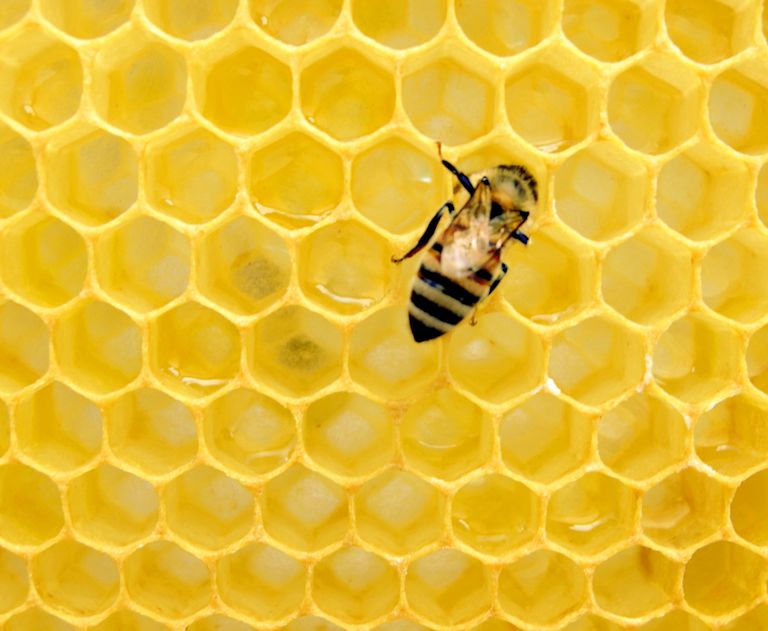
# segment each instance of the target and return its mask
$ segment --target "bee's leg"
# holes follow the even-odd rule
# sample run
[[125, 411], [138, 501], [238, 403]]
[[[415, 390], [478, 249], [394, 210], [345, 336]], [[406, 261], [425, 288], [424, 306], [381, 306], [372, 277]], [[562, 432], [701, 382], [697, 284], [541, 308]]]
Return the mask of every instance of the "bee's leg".
[[472, 311], [470, 319], [470, 326], [474, 326], [478, 323], [477, 316], [478, 307], [476, 306], [475, 306]]
[[527, 245], [529, 241], [529, 237], [523, 233], [515, 231], [510, 236], [515, 239], [522, 243], [523, 245]]
[[392, 256], [391, 260], [396, 263], [400, 263], [404, 260], [413, 256], [423, 249], [432, 239], [436, 231], [444, 212], [447, 210], [450, 215], [456, 211], [454, 205], [450, 200], [440, 207], [440, 208], [429, 223], [425, 231], [419, 239], [415, 246], [412, 248], [401, 257]]
[[437, 142], [438, 153], [442, 163], [442, 165], [454, 175], [455, 175], [461, 184], [471, 196], [474, 192], [474, 188], [468, 176], [460, 171], [452, 164], [442, 157], [441, 143]]
[[497, 287], [506, 274], [508, 270], [508, 266], [502, 261], [500, 272], [496, 276], [491, 283], [487, 296], [490, 296]]

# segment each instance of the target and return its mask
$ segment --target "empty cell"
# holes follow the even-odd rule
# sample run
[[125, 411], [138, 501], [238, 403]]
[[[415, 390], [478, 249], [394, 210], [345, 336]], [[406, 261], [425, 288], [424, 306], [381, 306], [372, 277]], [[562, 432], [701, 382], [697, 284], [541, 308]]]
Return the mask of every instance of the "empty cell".
[[315, 62], [303, 70], [300, 79], [301, 91], [300, 98], [302, 111], [310, 123], [338, 140], [346, 141], [370, 134], [389, 122], [394, 110], [395, 94], [394, 79], [391, 69], [352, 49], [339, 49]]
[[27, 25], [0, 45], [0, 82], [5, 88], [0, 96], [0, 111], [34, 131], [41, 131], [61, 123], [72, 117], [79, 110], [83, 81], [83, 73], [80, 58], [76, 50], [53, 38], [36, 25]]
[[149, 19], [170, 35], [187, 40], [195, 40], [204, 39], [219, 31], [228, 25], [235, 15], [238, 5], [238, 0], [217, 0], [213, 2], [206, 0], [144, 0], [144, 10]]
[[29, 590], [29, 578], [27, 568], [27, 561], [7, 550], [0, 548], [0, 612], [5, 613], [18, 607], [26, 601]]
[[323, 35], [332, 28], [342, 10], [343, 0], [249, 0], [250, 13], [255, 23], [271, 36], [291, 45], [301, 45], [309, 42]]
[[109, 556], [72, 540], [64, 540], [55, 544], [33, 558], [31, 566], [33, 581], [38, 594], [47, 605], [76, 616], [89, 616], [102, 612], [111, 606], [118, 596], [120, 588], [120, 574], [116, 562]]
[[352, 0], [352, 16], [356, 25], [365, 35], [390, 48], [401, 49], [417, 46], [433, 38], [444, 24], [446, 16], [446, 0], [422, 0], [418, 3], [407, 0]]
[[227, 393], [205, 408], [203, 420], [204, 435], [209, 452], [229, 470], [233, 470], [243, 475], [256, 476], [267, 473], [287, 462], [294, 450], [296, 439], [295, 421], [290, 411], [273, 400], [253, 390], [239, 389]]
[[726, 631], [760, 631], [768, 626], [768, 605], [761, 604], [742, 615], [734, 619], [728, 624], [720, 628]]
[[125, 586], [130, 599], [149, 612], [167, 619], [180, 619], [188, 617], [207, 606], [211, 597], [211, 583], [208, 567], [200, 560], [176, 545], [166, 541], [156, 541], [138, 549], [125, 559], [122, 567]]
[[88, 627], [89, 631], [165, 631], [167, 627], [144, 615], [128, 610], [123, 609], [117, 611], [95, 626]]
[[4, 402], [0, 401], [0, 456], [3, 456], [8, 450], [10, 446], [10, 420], [8, 408]]
[[764, 225], [768, 226], [768, 166], [764, 163], [758, 175], [755, 199], [759, 216]]
[[[562, 631], [621, 631], [626, 628], [599, 616], [591, 614], [587, 614], [580, 617], [574, 621], [562, 627]], [[678, 628], [674, 631], [681, 631]]]
[[[406, 619], [393, 619], [388, 622], [375, 627], [376, 631], [425, 631], [430, 628], [416, 622]], [[326, 631], [325, 628], [321, 631]]]
[[306, 452], [313, 461], [328, 471], [339, 475], [360, 476], [369, 474], [391, 462], [395, 455], [396, 442], [394, 426], [389, 413], [384, 406], [356, 393], [346, 392], [337, 392], [313, 402], [305, 412], [302, 427], [302, 436]]
[[746, 357], [747, 369], [750, 380], [754, 385], [762, 391], [768, 393], [768, 327], [765, 326], [753, 333], [748, 343]]
[[6, 394], [13, 393], [36, 381], [47, 372], [49, 363], [49, 330], [45, 323], [35, 314], [21, 305], [9, 301], [0, 303], [0, 392]]
[[4, 625], [4, 629], [11, 631], [28, 631], [33, 628], [36, 631], [76, 631], [75, 627], [52, 615], [36, 607], [32, 607], [9, 618]]
[[312, 590], [312, 596], [316, 604], [323, 612], [346, 623], [357, 624], [368, 622], [387, 614], [398, 604], [400, 593], [400, 582], [397, 570], [388, 562], [375, 554], [357, 547], [344, 547], [321, 560], [314, 568]]
[[223, 557], [217, 563], [217, 589], [220, 597], [228, 606], [249, 617], [260, 621], [281, 619], [297, 611], [304, 597], [306, 577], [306, 568], [302, 562], [289, 556], [282, 551], [262, 543], [255, 543], [246, 546], [233, 553]]
[[[513, 624], [499, 618], [492, 617], [487, 619], [483, 622], [477, 625], [472, 627], [472, 631], [519, 631], [518, 627], [514, 626]], [[420, 626], [416, 628], [423, 629]], [[381, 630], [380, 626], [379, 630]]]
[[442, 534], [445, 510], [445, 497], [439, 490], [412, 473], [396, 469], [392, 469], [369, 480], [359, 488], [354, 497], [354, 505], [357, 533], [366, 542], [389, 554], [400, 556], [415, 552], [434, 541]]
[[480, 407], [451, 389], [442, 389], [411, 404], [401, 422], [400, 431], [402, 448], [407, 463], [423, 474], [448, 480], [453, 480], [486, 463], [492, 454], [493, 431], [489, 417]]
[[190, 625], [186, 627], [187, 631], [252, 631], [254, 627], [238, 620], [219, 614], [215, 614], [203, 618], [199, 618]]
[[667, 614], [654, 619], [641, 625], [636, 627], [637, 631], [710, 631], [711, 627], [687, 611], [676, 609]]
[[34, 469], [19, 463], [10, 463], [0, 466], [0, 538], [12, 544], [31, 546], [40, 545], [53, 538], [59, 533], [64, 524], [60, 492], [57, 486], [50, 478]]
[[26, 14], [29, 9], [31, 0], [6, 0], [0, 8], [0, 29], [4, 29], [12, 25], [21, 19]]
[[730, 509], [730, 520], [736, 532], [744, 539], [757, 546], [763, 546], [768, 545], [768, 506], [765, 502], [765, 498], [768, 497], [768, 470], [763, 470], [743, 481], [737, 489], [732, 499]]
[[43, 16], [56, 27], [69, 35], [82, 39], [89, 39], [101, 37], [111, 32], [129, 20], [136, 0], [101, 0], [97, 3], [87, 0], [41, 0], [40, 7]]
[[30, 143], [24, 138], [8, 127], [0, 124], [0, 219], [6, 218], [28, 207], [37, 193], [38, 185], [38, 180], [35, 157]]
[[162, 222], [145, 216], [141, 216], [119, 225], [112, 230], [100, 235], [95, 248], [95, 269], [100, 286], [121, 304], [135, 311], [144, 312], [158, 308], [182, 294], [187, 287], [190, 267], [190, 245], [187, 237]]

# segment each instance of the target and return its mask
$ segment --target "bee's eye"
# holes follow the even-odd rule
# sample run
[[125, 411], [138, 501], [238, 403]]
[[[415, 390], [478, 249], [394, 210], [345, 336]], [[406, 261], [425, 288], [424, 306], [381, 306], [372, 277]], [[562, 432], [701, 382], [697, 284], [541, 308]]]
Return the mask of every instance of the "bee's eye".
[[497, 201], [493, 201], [491, 205], [491, 209], [490, 218], [494, 218], [502, 215], [504, 211], [501, 205]]

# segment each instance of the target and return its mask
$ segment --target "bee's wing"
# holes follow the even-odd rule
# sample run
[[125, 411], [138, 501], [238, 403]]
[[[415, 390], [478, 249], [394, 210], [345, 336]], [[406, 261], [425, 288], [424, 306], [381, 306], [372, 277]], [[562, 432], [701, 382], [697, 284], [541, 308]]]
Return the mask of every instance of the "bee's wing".
[[441, 267], [443, 274], [453, 277], [466, 277], [480, 269], [488, 260], [492, 254], [490, 213], [492, 200], [491, 187], [487, 180], [481, 180], [477, 185], [474, 193], [453, 219], [444, 234], [442, 240]]

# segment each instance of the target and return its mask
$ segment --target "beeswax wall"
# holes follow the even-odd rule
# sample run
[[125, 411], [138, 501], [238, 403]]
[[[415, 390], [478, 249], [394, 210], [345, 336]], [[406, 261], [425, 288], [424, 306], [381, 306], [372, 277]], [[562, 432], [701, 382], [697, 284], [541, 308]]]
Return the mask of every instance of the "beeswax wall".
[[[7, 631], [323, 629], [561, 629], [567, 631], [747, 631], [768, 629], [768, 74], [767, 17], [756, 0], [2, 0], [0, 21], [0, 622]], [[436, 155], [434, 139], [443, 141], [446, 155], [467, 172], [502, 163], [524, 163], [539, 179], [542, 203], [529, 227], [531, 243], [508, 248], [509, 275], [472, 328], [465, 324], [435, 343], [413, 344], [406, 323], [408, 287], [418, 262], [394, 265], [452, 189]]]

